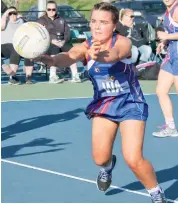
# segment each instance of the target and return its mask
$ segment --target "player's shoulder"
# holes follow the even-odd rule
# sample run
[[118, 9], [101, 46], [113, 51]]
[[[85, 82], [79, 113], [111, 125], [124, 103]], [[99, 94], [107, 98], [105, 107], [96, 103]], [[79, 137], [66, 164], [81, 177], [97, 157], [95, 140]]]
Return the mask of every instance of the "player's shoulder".
[[173, 16], [172, 16], [174, 21], [177, 23], [178, 23], [178, 2], [177, 5], [174, 11]]
[[91, 40], [87, 39], [81, 44], [87, 49], [91, 48], [90, 47], [90, 41]]
[[117, 34], [116, 35], [116, 44], [123, 44], [128, 45], [132, 44], [130, 39], [124, 36]]
[[174, 15], [176, 15], [177, 17], [178, 13], [178, 2], [176, 8], [175, 6]]

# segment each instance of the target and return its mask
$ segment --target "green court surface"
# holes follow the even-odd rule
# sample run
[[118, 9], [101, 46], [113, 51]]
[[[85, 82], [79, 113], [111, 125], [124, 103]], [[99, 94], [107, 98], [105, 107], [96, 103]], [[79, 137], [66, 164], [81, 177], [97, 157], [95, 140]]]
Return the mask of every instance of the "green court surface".
[[[93, 93], [93, 89], [91, 84], [89, 80], [85, 82], [77, 84], [75, 83], [65, 82], [61, 84], [50, 84], [47, 82], [42, 83], [38, 83], [31, 85], [23, 85], [15, 86], [5, 85], [1, 85], [1, 91], [2, 91], [1, 95], [2, 101], [17, 100], [22, 100], [41, 99], [45, 99], [64, 98], [85, 97], [92, 97]], [[155, 93], [155, 92], [157, 81], [140, 81], [141, 86], [144, 93], [147, 94], [151, 94]], [[175, 93], [175, 89], [174, 86], [171, 90], [171, 93]]]

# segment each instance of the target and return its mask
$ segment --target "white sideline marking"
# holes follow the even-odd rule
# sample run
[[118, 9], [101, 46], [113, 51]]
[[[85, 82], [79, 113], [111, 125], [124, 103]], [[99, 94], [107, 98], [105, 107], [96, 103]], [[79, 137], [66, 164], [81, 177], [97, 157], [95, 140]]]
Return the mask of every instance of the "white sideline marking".
[[[20, 100], [13, 100], [1, 101], [2, 103], [11, 102], [21, 102], [36, 101], [42, 101], [57, 100], [67, 100], [82, 99], [92, 99], [93, 97], [94, 96], [90, 96], [86, 97], [77, 97], [63, 98], [56, 98], [42, 99], [34, 99]], [[142, 94], [145, 96], [149, 96], [156, 95], [156, 93], [150, 93], [146, 94]], [[178, 95], [175, 93], [169, 93], [169, 95]]]
[[42, 99], [34, 99], [20, 100], [13, 100], [1, 101], [2, 103], [11, 102], [21, 102], [36, 101], [43, 101], [58, 100], [65, 100], [80, 99], [88, 99], [93, 97], [91, 96], [92, 97], [87, 96], [89, 97], [78, 97], [64, 98], [56, 98]]
[[[52, 174], [68, 178], [77, 180], [89, 183], [96, 184], [96, 181], [91, 180], [83, 178], [70, 175], [54, 171], [33, 166], [20, 163], [11, 161], [5, 159], [1, 159], [2, 162], [8, 163], [23, 167], [36, 170]], [[149, 197], [149, 194], [140, 192], [139, 191], [135, 191], [120, 187], [111, 185], [110, 187], [116, 189], [117, 189], [128, 192], [136, 194], [145, 196]], [[171, 202], [178, 203], [178, 201], [174, 200], [168, 199], [167, 200]]]

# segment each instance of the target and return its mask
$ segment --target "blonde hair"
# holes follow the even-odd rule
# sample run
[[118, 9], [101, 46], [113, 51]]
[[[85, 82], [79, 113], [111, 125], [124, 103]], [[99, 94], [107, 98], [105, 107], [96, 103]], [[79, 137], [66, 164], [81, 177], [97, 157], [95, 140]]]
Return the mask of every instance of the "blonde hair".
[[123, 16], [128, 13], [133, 12], [135, 12], [131, 9], [125, 8], [127, 9], [121, 9], [119, 13], [119, 20], [122, 21]]

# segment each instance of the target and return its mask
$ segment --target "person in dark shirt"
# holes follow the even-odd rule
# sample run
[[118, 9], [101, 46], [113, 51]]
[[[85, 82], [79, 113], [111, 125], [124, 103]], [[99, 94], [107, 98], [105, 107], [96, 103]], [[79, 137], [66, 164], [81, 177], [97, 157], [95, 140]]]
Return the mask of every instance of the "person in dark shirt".
[[[116, 29], [116, 32], [131, 39], [132, 43], [132, 63], [136, 63], [138, 60], [139, 57], [139, 64], [141, 64], [148, 61], [152, 53], [152, 50], [150, 46], [146, 44], [148, 44], [146, 34], [140, 27], [140, 29], [136, 27], [136, 26], [134, 23], [134, 14], [133, 10], [129, 9], [121, 9], [120, 12], [120, 19]], [[140, 53], [140, 58], [139, 56]]]
[[[48, 1], [46, 10], [45, 14], [40, 17], [37, 22], [44, 26], [45, 26], [49, 33], [50, 34], [51, 44], [48, 51], [47, 50], [47, 54], [53, 56], [61, 52], [65, 52], [69, 51], [72, 47], [72, 45], [70, 42], [70, 30], [67, 24], [62, 17], [60, 17], [57, 13], [57, 5], [55, 1]], [[64, 81], [64, 79], [59, 79], [59, 78], [56, 73], [56, 71], [57, 67], [53, 66], [51, 67], [50, 68], [50, 83], [60, 83]], [[76, 63], [70, 66], [70, 67], [72, 74], [72, 82], [81, 82], [81, 81], [78, 74], [77, 67]]]

